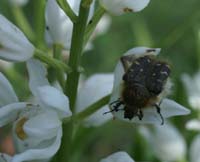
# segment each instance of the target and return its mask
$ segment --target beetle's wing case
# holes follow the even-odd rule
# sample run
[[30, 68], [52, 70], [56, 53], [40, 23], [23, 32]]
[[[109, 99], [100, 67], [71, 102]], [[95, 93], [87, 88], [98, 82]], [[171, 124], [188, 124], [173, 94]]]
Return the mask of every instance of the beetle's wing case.
[[170, 68], [168, 64], [164, 62], [156, 61], [154, 61], [153, 65], [152, 65], [150, 73], [147, 74], [146, 86], [149, 91], [150, 92], [155, 95], [159, 95], [163, 90], [164, 86], [165, 85], [168, 78], [170, 74]]
[[123, 80], [126, 82], [131, 84], [136, 83], [137, 83], [141, 84], [145, 86], [145, 82], [148, 78], [146, 77], [148, 77], [148, 73], [150, 73], [151, 65], [152, 60], [150, 56], [143, 56], [145, 57], [141, 57], [134, 60], [129, 68], [125, 74], [124, 73]]

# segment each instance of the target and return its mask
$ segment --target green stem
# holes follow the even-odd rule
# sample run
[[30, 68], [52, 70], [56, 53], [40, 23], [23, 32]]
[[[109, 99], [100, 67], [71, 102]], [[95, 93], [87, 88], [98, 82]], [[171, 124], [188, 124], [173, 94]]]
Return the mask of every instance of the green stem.
[[70, 6], [68, 2], [69, 1], [63, 0], [57, 0], [57, 2], [59, 5], [70, 19], [73, 23], [77, 22], [78, 18], [78, 17], [74, 12]]
[[[79, 122], [83, 120], [97, 111], [104, 106], [107, 105], [110, 99], [110, 94], [102, 98], [86, 108], [81, 112], [74, 115], [73, 118], [74, 122]], [[72, 118], [67, 118], [62, 121], [65, 123], [66, 123], [70, 121], [71, 119]]]
[[73, 72], [68, 75], [68, 78], [66, 84], [66, 91], [65, 91], [69, 97], [70, 103], [70, 107], [72, 111], [73, 112], [74, 112], [74, 108], [77, 92], [78, 82], [80, 73], [78, 69], [79, 69], [81, 61], [81, 56], [83, 48], [84, 36], [85, 31], [87, 23], [89, 8], [84, 8], [81, 4], [80, 6], [79, 17], [77, 23], [74, 24], [73, 32], [72, 37], [72, 43], [70, 52], [69, 65], [72, 68]]
[[38, 11], [36, 12], [34, 12], [34, 25], [33, 23], [35, 31], [35, 32], [37, 36], [36, 43], [37, 47], [42, 48], [44, 46], [44, 42], [45, 28], [45, 16], [44, 18], [45, 12], [45, 1], [39, 0], [34, 0], [34, 11]]
[[66, 71], [64, 72], [68, 73], [72, 72], [72, 69], [67, 65], [61, 61], [58, 60], [53, 58], [41, 51], [37, 49], [35, 49], [35, 52], [34, 57], [45, 63], [46, 63], [50, 66], [56, 69], [62, 71]]
[[197, 49], [197, 55], [198, 65], [200, 68], [200, 24], [199, 24], [195, 27], [194, 31], [195, 30], [196, 43]]
[[179, 160], [176, 162], [188, 162], [188, 159], [187, 161], [184, 157], [184, 159]]
[[[53, 47], [53, 54], [55, 59], [62, 60], [61, 58], [62, 54], [62, 49], [63, 49], [62, 45], [58, 44], [54, 44]], [[57, 70], [55, 70], [57, 78], [58, 78], [58, 81], [63, 88], [64, 88], [65, 81], [64, 76], [64, 75], [63, 71]]]
[[[72, 38], [72, 42], [70, 52], [69, 65], [72, 69], [74, 71], [68, 75], [67, 79], [65, 92], [68, 96], [69, 98], [71, 111], [74, 113], [77, 92], [79, 77], [79, 71], [78, 71], [81, 61], [81, 56], [83, 48], [84, 36], [85, 31], [87, 23], [89, 11], [89, 7], [83, 7], [82, 2], [84, 1], [82, 0], [80, 6], [78, 19], [77, 20], [74, 24]], [[64, 124], [63, 125], [63, 134], [61, 146], [59, 151], [56, 157], [57, 157], [59, 162], [71, 162], [70, 160], [72, 152], [73, 137], [74, 129], [74, 124], [73, 115], [70, 123]]]
[[84, 45], [86, 45], [91, 35], [94, 31], [98, 23], [103, 15], [104, 15], [105, 11], [102, 7], [99, 7], [90, 21], [86, 29], [86, 30], [84, 38]]
[[15, 18], [16, 23], [19, 27], [31, 41], [34, 41], [35, 40], [35, 36], [33, 30], [30, 25], [20, 7], [16, 6], [12, 6], [12, 11], [13, 15]]

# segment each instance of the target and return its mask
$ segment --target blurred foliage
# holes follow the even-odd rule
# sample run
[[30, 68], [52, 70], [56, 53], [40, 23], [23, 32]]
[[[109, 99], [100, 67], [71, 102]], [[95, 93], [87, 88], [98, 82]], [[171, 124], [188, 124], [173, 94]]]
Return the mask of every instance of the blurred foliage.
[[[94, 47], [92, 50], [85, 52], [82, 63], [85, 69], [85, 74], [89, 76], [95, 73], [102, 73], [113, 72], [116, 63], [124, 52], [133, 47], [138, 46], [158, 47], [162, 49], [160, 57], [168, 61], [172, 67], [173, 92], [171, 97], [181, 104], [188, 107], [187, 98], [184, 88], [180, 80], [180, 76], [184, 73], [188, 73], [191, 75], [199, 70], [200, 62], [200, 38], [196, 35], [200, 29], [200, 0], [169, 0], [165, 1], [157, 0], [152, 0], [149, 6], [141, 12], [133, 14], [129, 14], [118, 17], [112, 17], [112, 25], [107, 33], [96, 38], [93, 43]], [[76, 150], [74, 160], [85, 162], [97, 162], [100, 158], [104, 157], [113, 152], [120, 150], [125, 150], [138, 161], [146, 160], [155, 162], [158, 161], [152, 154], [151, 149], [138, 133], [139, 125], [129, 125], [131, 124], [116, 121], [112, 121], [105, 125], [97, 128], [85, 128], [81, 126], [78, 127], [74, 148]], [[28, 84], [27, 80], [22, 79], [21, 76], [26, 76], [25, 65], [15, 65], [16, 71], [7, 73], [8, 77], [14, 86], [21, 99], [27, 98], [28, 88]], [[186, 131], [185, 128], [185, 122], [197, 115], [194, 113], [188, 116], [175, 117], [172, 120], [182, 133], [189, 144], [195, 133]], [[7, 0], [1, 0], [0, 5], [0, 12], [14, 22], [12, 8], [8, 5]], [[33, 27], [34, 25], [34, 9], [32, 6], [33, 0], [28, 5], [23, 8]]]

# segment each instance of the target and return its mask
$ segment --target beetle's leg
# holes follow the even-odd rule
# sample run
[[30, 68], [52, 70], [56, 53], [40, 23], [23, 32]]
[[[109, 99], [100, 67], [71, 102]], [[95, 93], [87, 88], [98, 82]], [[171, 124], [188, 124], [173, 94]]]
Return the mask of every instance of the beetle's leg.
[[144, 115], [143, 116], [143, 112], [140, 108], [138, 112], [139, 112], [137, 115], [139, 119], [139, 120], [143, 120], [142, 119]]
[[116, 103], [122, 102], [121, 101], [119, 97], [117, 100], [110, 103], [108, 104], [111, 106]]
[[154, 106], [156, 107], [157, 112], [160, 116], [161, 118], [161, 122], [162, 120], [161, 125], [165, 124], [164, 123], [164, 119], [161, 113], [161, 108], [159, 107], [160, 103], [159, 105], [155, 104]]
[[123, 109], [119, 109], [119, 108], [123, 103], [124, 105], [124, 102], [119, 100], [119, 99], [115, 101], [108, 105], [110, 105], [110, 106], [114, 104], [115, 103], [117, 104], [112, 107], [114, 108], [110, 110], [112, 111], [110, 111], [103, 113], [104, 115], [108, 113], [110, 113], [114, 111], [116, 111], [116, 112], [120, 110], [123, 110], [124, 108]]

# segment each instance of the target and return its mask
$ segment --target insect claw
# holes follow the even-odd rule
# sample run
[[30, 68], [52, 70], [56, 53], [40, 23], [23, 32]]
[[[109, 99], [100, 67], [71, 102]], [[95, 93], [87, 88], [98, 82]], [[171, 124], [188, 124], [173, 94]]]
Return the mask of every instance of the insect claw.
[[154, 105], [156, 108], [157, 112], [160, 116], [161, 120], [161, 125], [164, 125], [164, 119], [161, 113], [161, 111], [160, 107], [156, 104]]
[[117, 113], [118, 109], [113, 109], [109, 111], [103, 113], [103, 115], [105, 115], [112, 112], [116, 111]]

